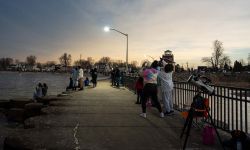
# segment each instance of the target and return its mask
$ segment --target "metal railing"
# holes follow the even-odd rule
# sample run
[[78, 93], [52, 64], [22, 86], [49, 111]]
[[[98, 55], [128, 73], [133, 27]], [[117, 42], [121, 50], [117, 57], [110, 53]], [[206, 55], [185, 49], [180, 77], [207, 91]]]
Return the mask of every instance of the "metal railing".
[[[250, 89], [238, 88], [234, 87], [218, 86], [211, 85], [215, 90], [215, 94], [211, 96], [207, 94], [202, 93], [203, 96], [209, 99], [209, 112], [215, 123], [216, 127], [227, 131], [236, 130], [240, 130], [249, 133], [250, 129], [250, 123], [248, 117], [250, 114]], [[191, 104], [193, 100], [193, 96], [197, 93], [197, 88], [194, 86], [186, 82], [174, 82], [173, 101], [175, 109], [182, 111], [186, 110]]]
[[[216, 86], [212, 85], [215, 90], [215, 94], [211, 96], [202, 92], [202, 96], [209, 99], [209, 112], [217, 128], [222, 129], [226, 131], [236, 130], [240, 130], [250, 134], [250, 119], [247, 118], [250, 116], [250, 89], [240, 88], [221, 86]], [[186, 82], [174, 82], [173, 98], [174, 108], [179, 111], [183, 111], [188, 110], [193, 100], [193, 98], [197, 93], [197, 88], [194, 86]], [[135, 91], [134, 87], [137, 77], [135, 76], [132, 77], [127, 75], [124, 79], [124, 85], [129, 89]]]

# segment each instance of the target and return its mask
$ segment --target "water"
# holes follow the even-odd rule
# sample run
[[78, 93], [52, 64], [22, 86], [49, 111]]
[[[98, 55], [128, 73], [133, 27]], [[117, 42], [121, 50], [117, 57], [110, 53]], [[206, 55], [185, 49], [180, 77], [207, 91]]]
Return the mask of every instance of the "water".
[[33, 97], [33, 94], [36, 86], [39, 82], [48, 84], [48, 95], [56, 95], [60, 93], [65, 90], [68, 85], [69, 81], [69, 74], [59, 73], [42, 73], [22, 72], [21, 73], [15, 72], [0, 72], [0, 99], [3, 100], [7, 100], [13, 98], [27, 98], [29, 99]]

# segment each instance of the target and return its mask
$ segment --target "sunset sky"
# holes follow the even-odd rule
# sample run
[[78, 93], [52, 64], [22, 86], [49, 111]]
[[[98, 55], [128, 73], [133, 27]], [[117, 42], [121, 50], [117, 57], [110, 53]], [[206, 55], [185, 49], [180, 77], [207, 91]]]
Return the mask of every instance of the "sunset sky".
[[229, 55], [232, 61], [242, 59], [246, 61], [250, 50], [250, 0], [0, 0], [0, 57], [13, 57], [24, 61], [27, 55], [35, 55], [41, 63], [54, 60], [58, 62], [58, 58], [65, 52], [71, 54], [74, 60], [79, 59], [81, 53], [82, 58], [93, 57], [96, 61], [103, 56], [108, 56], [114, 59], [120, 59], [125, 61], [126, 43], [126, 37], [113, 31], [107, 33], [103, 31], [103, 27], [108, 25], [129, 35], [129, 62], [135, 60], [139, 62], [145, 58], [144, 55], [148, 55], [153, 57], [158, 58], [163, 54], [164, 50], [169, 49], [173, 51], [176, 63], [185, 65], [187, 61], [191, 67], [201, 65], [201, 58], [205, 56], [210, 56], [213, 50], [213, 41], [216, 40], [222, 41], [225, 49], [225, 54]]

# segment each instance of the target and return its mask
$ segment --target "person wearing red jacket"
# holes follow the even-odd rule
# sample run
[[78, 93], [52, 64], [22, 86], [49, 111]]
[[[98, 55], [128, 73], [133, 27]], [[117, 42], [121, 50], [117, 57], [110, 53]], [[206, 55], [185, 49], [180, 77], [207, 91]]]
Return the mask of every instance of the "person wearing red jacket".
[[136, 82], [135, 87], [137, 95], [137, 99], [136, 104], [141, 104], [141, 102], [143, 91], [143, 78], [141, 77], [139, 77]]

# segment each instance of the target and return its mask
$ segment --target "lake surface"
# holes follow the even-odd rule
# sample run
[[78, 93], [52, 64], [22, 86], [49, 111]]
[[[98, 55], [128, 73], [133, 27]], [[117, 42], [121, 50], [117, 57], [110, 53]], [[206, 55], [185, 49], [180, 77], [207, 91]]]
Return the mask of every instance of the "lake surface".
[[60, 93], [65, 90], [69, 83], [69, 78], [70, 74], [58, 73], [43, 73], [23, 72], [20, 73], [16, 72], [0, 72], [0, 100], [7, 100], [13, 98], [32, 98], [36, 86], [39, 82], [48, 84], [48, 95], [56, 95]]

